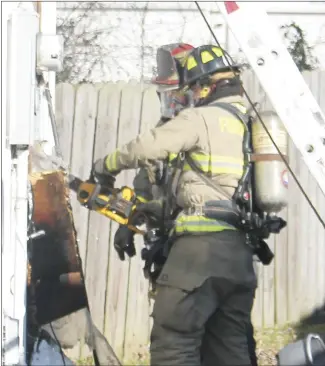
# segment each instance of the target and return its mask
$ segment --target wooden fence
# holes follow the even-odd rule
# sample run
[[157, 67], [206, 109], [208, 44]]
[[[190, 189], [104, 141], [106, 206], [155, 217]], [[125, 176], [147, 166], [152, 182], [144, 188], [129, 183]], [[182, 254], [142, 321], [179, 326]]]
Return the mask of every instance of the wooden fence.
[[[148, 285], [143, 276], [142, 269], [143, 263], [139, 257], [121, 262], [115, 253], [112, 243], [117, 225], [107, 219], [80, 206], [72, 193], [72, 204], [86, 279], [86, 284], [95, 325], [103, 332], [120, 357], [128, 359], [148, 346], [151, 323], [149, 316], [151, 306], [147, 294]], [[70, 163], [72, 173], [84, 179], [88, 178], [93, 161], [127, 142], [141, 132], [149, 129], [158, 121], [160, 112], [159, 102], [154, 87], [133, 82], [126, 83], [120, 82], [115, 84], [83, 85], [74, 86], [67, 84], [58, 84], [56, 91], [56, 112], [59, 134], [65, 160]], [[282, 215], [288, 222], [287, 228], [269, 240], [269, 244], [275, 253], [275, 259], [269, 267], [258, 266], [259, 285], [254, 307], [253, 318], [255, 326], [271, 326], [297, 320], [303, 315], [324, 304], [325, 282], [325, 239], [324, 230], [296, 185], [290, 176], [288, 189], [289, 205]], [[289, 157], [290, 165], [323, 218], [325, 218], [325, 199], [294, 146], [290, 142]], [[312, 72], [303, 74], [321, 107], [325, 112], [325, 72]], [[246, 71], [244, 81], [249, 94], [253, 100], [262, 102], [263, 108], [271, 108], [263, 90], [254, 76]], [[118, 176], [116, 186], [124, 184], [131, 185], [136, 171], [125, 171]], [[138, 254], [141, 248], [141, 239], [137, 238], [136, 243]]]

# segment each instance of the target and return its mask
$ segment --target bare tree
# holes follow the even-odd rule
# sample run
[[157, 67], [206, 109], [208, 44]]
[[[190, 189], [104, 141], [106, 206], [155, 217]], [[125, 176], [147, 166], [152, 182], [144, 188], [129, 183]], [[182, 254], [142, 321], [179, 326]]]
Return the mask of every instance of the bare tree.
[[[309, 45], [306, 39], [306, 34], [298, 24], [294, 22], [281, 26], [279, 28], [283, 35], [283, 39], [288, 51], [299, 70], [300, 71], [308, 71], [316, 69], [318, 65], [318, 60], [313, 54], [313, 47]], [[248, 63], [246, 57], [240, 48], [238, 50], [238, 54], [234, 57], [237, 63], [242, 64], [247, 68], [251, 70], [251, 66]]]
[[141, 56], [140, 54], [141, 62], [141, 80], [145, 79], [144, 78], [145, 59], [148, 54], [151, 56], [150, 47], [149, 49], [149, 53], [145, 43], [145, 31], [146, 31], [145, 27], [146, 19], [148, 8], [149, 3], [147, 1], [143, 9], [143, 12], [141, 18]]
[[299, 25], [294, 22], [290, 23], [291, 24], [284, 25], [280, 28], [284, 33], [284, 38], [287, 45], [287, 48], [297, 66], [300, 71], [308, 70], [309, 71], [315, 69], [317, 66], [317, 58], [312, 55], [313, 48], [307, 42], [305, 33]]
[[[162, 44], [188, 41], [192, 44], [193, 39], [186, 34], [187, 25], [189, 21], [188, 14], [179, 6], [179, 10], [175, 9], [175, 14], [181, 19], [174, 24], [174, 19], [169, 24], [167, 17], [158, 13], [155, 18], [150, 12], [150, 2], [125, 2], [121, 7], [111, 2], [91, 1], [87, 2], [60, 2], [57, 23], [57, 33], [63, 35], [64, 45], [64, 51], [63, 70], [57, 74], [57, 82], [84, 83], [102, 82], [135, 79], [150, 82], [156, 68], [156, 49]], [[134, 9], [134, 16], [129, 16]]]
[[96, 22], [93, 21], [97, 11], [103, 7], [103, 3], [94, 1], [95, 2], [79, 2], [71, 8], [68, 8], [57, 17], [57, 33], [63, 36], [64, 57], [63, 60], [63, 70], [57, 74], [57, 82], [69, 82], [73, 83], [94, 82], [94, 74], [104, 77], [107, 71], [107, 66], [104, 61], [110, 53], [103, 40], [103, 36], [106, 36], [118, 28], [111, 25], [107, 28], [103, 29], [96, 28]]

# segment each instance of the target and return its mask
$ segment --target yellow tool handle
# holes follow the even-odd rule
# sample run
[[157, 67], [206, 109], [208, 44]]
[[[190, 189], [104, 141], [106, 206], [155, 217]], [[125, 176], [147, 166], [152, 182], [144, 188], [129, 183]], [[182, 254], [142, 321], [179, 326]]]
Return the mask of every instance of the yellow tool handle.
[[128, 224], [129, 220], [126, 218], [124, 218], [114, 213], [107, 208], [103, 207], [105, 208], [99, 208], [94, 211], [98, 213], [99, 213], [120, 224], [123, 225], [127, 226], [128, 228], [138, 234], [144, 235], [145, 233], [144, 231], [137, 228], [136, 226]]
[[[110, 205], [110, 201], [109, 197], [104, 194], [98, 194], [98, 198], [105, 204], [103, 205], [96, 205], [92, 210], [118, 223], [119, 224], [127, 226], [131, 230], [138, 234], [144, 235], [145, 233], [144, 231], [137, 228], [136, 226], [129, 224], [129, 218], [122, 217], [118, 214], [113, 212], [109, 205]], [[83, 205], [85, 205], [92, 193], [94, 189], [94, 184], [87, 182], [83, 182], [79, 189], [78, 196], [78, 201]], [[128, 187], [123, 187], [120, 191], [122, 193], [122, 197], [129, 202], [133, 197], [134, 193], [132, 189]], [[133, 212], [136, 207], [135, 205], [131, 208]], [[118, 190], [115, 191], [118, 193]]]

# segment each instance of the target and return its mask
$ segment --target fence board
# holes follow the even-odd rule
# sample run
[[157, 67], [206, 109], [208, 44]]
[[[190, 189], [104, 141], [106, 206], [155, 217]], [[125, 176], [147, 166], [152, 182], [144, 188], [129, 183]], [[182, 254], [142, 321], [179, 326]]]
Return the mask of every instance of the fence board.
[[[141, 121], [141, 132], [149, 129], [155, 126], [160, 119], [160, 104], [159, 99], [157, 95], [155, 86], [150, 88], [146, 89], [143, 96], [142, 118]], [[153, 310], [154, 301], [151, 297], [148, 301], [148, 309], [145, 310], [148, 312], [141, 317], [149, 320], [142, 326], [146, 326], [148, 334], [148, 338], [147, 342], [149, 343], [150, 339], [150, 334], [152, 326], [153, 321], [151, 317], [152, 310]]]
[[[288, 258], [288, 248], [287, 244], [288, 236], [288, 229], [284, 229], [277, 235], [275, 235], [275, 246], [274, 281], [275, 311], [275, 315], [274, 324], [283, 324], [287, 321], [288, 303], [288, 274], [287, 270]], [[283, 219], [287, 221], [288, 226], [288, 218], [287, 209], [284, 209], [280, 215]]]
[[143, 94], [142, 107], [141, 122], [140, 129], [140, 133], [147, 131], [154, 127], [158, 122], [160, 118], [160, 104], [159, 99], [157, 95], [155, 87], [149, 87], [144, 90]]
[[[144, 311], [148, 312], [148, 297], [147, 292], [148, 286], [147, 281], [144, 280], [142, 271], [143, 263], [140, 254], [143, 247], [143, 240], [141, 236], [137, 235], [135, 237], [135, 243], [137, 254], [130, 262], [128, 300], [126, 318], [124, 353], [124, 359], [127, 360], [135, 359], [139, 353], [143, 353], [143, 349], [146, 345], [148, 338], [148, 333], [146, 325], [148, 320], [141, 324], [143, 320], [141, 313]], [[137, 85], [132, 86], [134, 96], [132, 118], [133, 116], [135, 125], [137, 121], [137, 129], [132, 137], [133, 138], [141, 131], [141, 127], [143, 110], [143, 98], [146, 88], [143, 84], [139, 86]], [[134, 176], [132, 173], [132, 180]]]
[[[95, 324], [102, 330], [116, 352], [127, 360], [147, 346], [152, 321], [149, 317], [152, 306], [147, 297], [148, 284], [143, 275], [142, 268], [143, 264], [139, 257], [142, 246], [142, 237], [136, 236], [137, 258], [123, 262], [119, 260], [113, 247], [113, 238], [118, 225], [85, 209], [78, 204], [72, 193], [72, 204], [83, 264], [86, 274], [86, 283]], [[58, 84], [56, 92], [56, 115], [63, 153], [65, 160], [70, 161], [72, 173], [84, 179], [88, 178], [93, 160], [110, 152], [156, 124], [160, 115], [159, 101], [153, 86], [141, 86], [135, 83], [110, 83], [103, 85], [84, 85], [76, 87], [66, 84]], [[275, 252], [274, 263], [268, 267], [257, 264], [258, 284], [252, 317], [255, 326], [268, 326], [299, 320], [302, 315], [311, 311], [317, 306], [324, 306], [325, 270], [325, 233], [290, 175], [289, 181], [288, 196], [289, 204], [282, 214], [287, 220], [287, 228], [268, 241]], [[325, 219], [325, 197], [311, 177], [302, 159], [300, 154], [289, 139], [289, 162], [291, 167], [321, 214]], [[273, 109], [269, 101], [256, 78], [249, 72], [245, 72], [243, 80], [251, 100], [260, 102], [262, 109]], [[325, 110], [325, 72], [304, 73], [305, 78], [323, 111]], [[121, 173], [117, 178], [116, 186], [127, 185], [132, 186], [135, 169]]]
[[[150, 302], [148, 296], [148, 282], [143, 275], [143, 263], [138, 255], [137, 261], [134, 259], [130, 262], [129, 293], [126, 330], [127, 328], [124, 356], [125, 360], [137, 359], [141, 360], [142, 355], [146, 354], [146, 350], [149, 340], [149, 322]], [[147, 131], [156, 125], [159, 118], [159, 113], [157, 113], [157, 108], [153, 108], [156, 102], [159, 112], [159, 103], [155, 88], [149, 87], [145, 87], [141, 97], [141, 108], [139, 130], [139, 134]], [[143, 246], [143, 240], [140, 235], [135, 235], [135, 241], [136, 249], [139, 256]]]
[[[308, 310], [308, 291], [307, 289], [310, 284], [308, 276], [309, 276], [308, 260], [310, 251], [310, 239], [309, 241], [310, 234], [309, 230], [310, 224], [309, 220], [310, 214], [309, 216], [310, 211], [308, 203], [304, 196], [300, 193], [299, 221], [299, 239], [296, 244], [297, 257], [297, 261], [300, 265], [295, 267], [296, 276], [295, 278], [296, 282], [296, 286], [295, 286], [297, 294], [299, 294], [300, 300], [297, 304], [299, 304], [300, 309], [298, 315], [305, 314]], [[309, 173], [301, 157], [299, 168], [300, 170], [299, 179], [304, 189], [307, 189], [308, 183], [308, 177]], [[304, 224], [308, 222], [308, 225]]]
[[[100, 331], [104, 331], [104, 325], [106, 292], [102, 290], [106, 288], [108, 266], [109, 254], [109, 245], [111, 222], [105, 217], [94, 212], [90, 212], [89, 223], [87, 262], [87, 285], [91, 310], [94, 315], [93, 320]], [[94, 162], [99, 158], [103, 158], [109, 152], [114, 150], [116, 146], [116, 139], [117, 125], [115, 122], [117, 115], [116, 108], [111, 110], [110, 99], [114, 93], [115, 85], [106, 85], [99, 90], [97, 119], [93, 161]]]
[[70, 163], [71, 156], [72, 136], [73, 131], [74, 111], [72, 107], [75, 103], [75, 88], [71, 85], [67, 83], [61, 83], [56, 88], [56, 103], [55, 108], [57, 129], [60, 143], [60, 148], [62, 152], [63, 158], [65, 162]]
[[[263, 269], [264, 273], [263, 280], [263, 325], [267, 327], [274, 325], [275, 313], [275, 300], [274, 281], [275, 283], [274, 276], [275, 269], [274, 266], [275, 260], [273, 260], [272, 263], [267, 266]], [[275, 239], [274, 235], [271, 235], [267, 242], [271, 250], [275, 253]]]
[[[316, 266], [316, 277], [317, 281], [315, 285], [318, 296], [317, 302], [316, 306], [324, 308], [325, 300], [325, 270], [324, 272], [325, 264], [325, 242], [324, 227], [318, 222], [317, 229], [317, 241], [319, 249], [318, 256], [318, 260]], [[318, 187], [317, 192], [317, 199], [319, 203], [318, 208], [319, 208], [319, 212], [324, 222], [325, 220], [325, 198], [321, 190]]]
[[[117, 313], [119, 304], [117, 303], [118, 295], [119, 281], [117, 275], [120, 271], [120, 267], [115, 270], [115, 264], [119, 265], [119, 260], [113, 246], [113, 236], [115, 233], [116, 228], [112, 226], [116, 224], [110, 221], [109, 255], [106, 284], [105, 289], [105, 320], [104, 333], [110, 343], [115, 351], [115, 334], [117, 326]], [[118, 145], [118, 134], [121, 103], [121, 91], [125, 84], [126, 83], [121, 82], [116, 84], [111, 84], [108, 86], [106, 91], [108, 95], [107, 104], [107, 111], [108, 115], [110, 136], [109, 135], [111, 150], [107, 153], [113, 152]]]
[[[70, 160], [70, 172], [82, 179], [87, 179], [91, 170], [93, 150], [95, 125], [97, 110], [97, 93], [93, 86], [84, 84], [86, 85], [77, 86], [75, 90], [75, 110], [73, 123], [72, 142], [72, 146]], [[87, 279], [87, 271], [86, 260], [87, 246], [88, 224], [89, 211], [85, 208], [80, 206], [74, 193], [71, 196], [71, 202], [77, 234], [79, 248], [82, 264], [86, 279]], [[81, 344], [81, 354], [84, 347]], [[88, 292], [87, 282], [86, 280], [86, 287]]]
[[[91, 170], [92, 162], [94, 138], [96, 116], [97, 110], [97, 92], [93, 86], [84, 84], [77, 88], [76, 92], [75, 113], [73, 132], [73, 139], [70, 168], [71, 173], [82, 179], [88, 179]], [[78, 203], [74, 194], [73, 193], [71, 201], [73, 212], [75, 219], [81, 258], [82, 260], [84, 272], [86, 276], [87, 270], [85, 265], [86, 261], [87, 240], [88, 230], [88, 221], [89, 211]]]
[[[324, 308], [325, 300], [325, 271], [323, 270], [325, 267], [325, 242], [324, 227], [319, 222], [317, 227], [318, 235], [318, 239], [319, 253], [317, 267], [317, 273], [318, 305]], [[325, 71], [320, 71], [315, 74], [319, 81], [319, 104], [322, 110], [325, 111]], [[317, 200], [320, 214], [324, 222], [325, 220], [325, 199], [324, 195], [318, 187], [317, 192]]]
[[[114, 282], [118, 281], [119, 285], [116, 291], [112, 296], [112, 301], [117, 305], [116, 314], [116, 327], [113, 342], [114, 348], [118, 355], [123, 359], [124, 351], [126, 318], [128, 294], [129, 269], [129, 260], [127, 259], [122, 263], [114, 252], [115, 260], [111, 262], [113, 270], [109, 279]], [[138, 85], [132, 85], [131, 83], [122, 89], [120, 114], [119, 117], [118, 140], [118, 145], [119, 147], [130, 141], [133, 138], [137, 136], [139, 129], [139, 120], [141, 104], [141, 96]], [[126, 185], [131, 186], [133, 185], [133, 179], [135, 174], [135, 170], [125, 170], [118, 175], [116, 182], [116, 186]], [[113, 240], [118, 225], [113, 222], [112, 229], [112, 236], [111, 240]]]
[[[318, 223], [317, 216], [309, 206], [309, 223], [308, 228], [309, 232], [308, 237], [308, 252], [309, 256], [307, 265], [308, 269], [308, 278], [309, 286], [307, 286], [308, 291], [309, 289], [308, 306], [307, 311], [313, 311], [314, 305], [317, 304], [318, 290], [318, 286], [312, 286], [309, 284], [317, 284], [317, 266], [319, 251], [319, 245], [317, 241], [318, 234], [317, 229]], [[310, 173], [308, 176], [308, 188], [309, 196], [315, 206], [316, 209], [319, 210], [318, 206], [320, 205], [316, 204], [317, 196], [317, 191], [318, 187], [314, 178]]]

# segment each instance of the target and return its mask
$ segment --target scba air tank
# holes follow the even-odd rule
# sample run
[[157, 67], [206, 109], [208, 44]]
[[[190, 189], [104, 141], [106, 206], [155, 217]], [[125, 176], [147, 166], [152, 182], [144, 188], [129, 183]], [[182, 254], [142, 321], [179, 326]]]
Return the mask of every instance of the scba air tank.
[[[257, 206], [263, 211], [269, 213], [277, 213], [287, 206], [288, 186], [288, 171], [285, 164], [282, 159], [260, 121], [257, 116], [252, 123], [252, 142], [254, 153], [254, 178], [255, 198]], [[270, 111], [260, 112], [260, 116], [271, 136], [283, 155], [287, 158], [288, 142], [288, 138], [287, 133], [281, 121], [276, 113]]]

